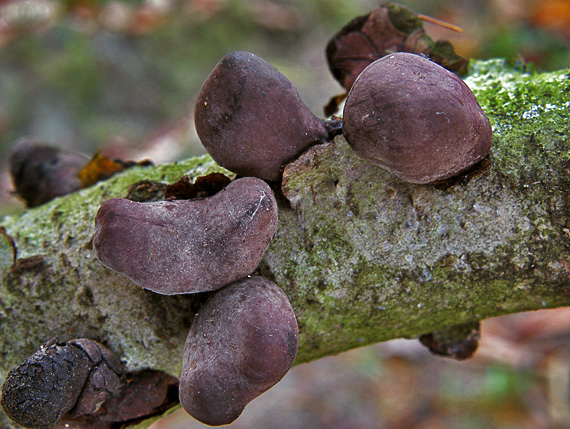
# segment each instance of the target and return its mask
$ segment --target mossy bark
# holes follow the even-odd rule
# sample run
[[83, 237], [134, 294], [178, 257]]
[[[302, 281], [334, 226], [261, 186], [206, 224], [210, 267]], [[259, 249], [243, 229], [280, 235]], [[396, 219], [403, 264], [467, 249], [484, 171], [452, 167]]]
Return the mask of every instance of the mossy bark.
[[[491, 120], [495, 134], [489, 166], [448, 185], [411, 185], [355, 156], [343, 138], [315, 147], [286, 168], [282, 191], [278, 193], [280, 217], [277, 233], [258, 271], [278, 284], [288, 294], [296, 313], [300, 329], [298, 363], [368, 344], [401, 337], [412, 338], [444, 327], [514, 312], [570, 305], [570, 70], [536, 74], [502, 60], [471, 63], [471, 74], [466, 80]], [[0, 383], [8, 371], [53, 336], [63, 341], [82, 336], [104, 343], [121, 357], [129, 370], [152, 368], [179, 375], [184, 343], [191, 321], [204, 296], [160, 296], [141, 289], [124, 277], [102, 267], [93, 256], [91, 246], [95, 215], [101, 202], [112, 197], [124, 197], [132, 184], [144, 180], [172, 183], [185, 174], [195, 177], [214, 171], [224, 171], [206, 156], [157, 167], [136, 167], [92, 187], [1, 221], [7, 236], [0, 236]], [[14, 261], [11, 237], [18, 252]]]

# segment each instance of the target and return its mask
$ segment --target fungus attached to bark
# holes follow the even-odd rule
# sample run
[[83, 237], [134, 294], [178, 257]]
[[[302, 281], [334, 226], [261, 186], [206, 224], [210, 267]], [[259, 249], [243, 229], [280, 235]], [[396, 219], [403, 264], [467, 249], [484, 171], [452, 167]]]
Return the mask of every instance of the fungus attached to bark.
[[392, 172], [404, 180], [415, 183], [429, 183], [453, 177], [468, 169], [485, 158], [489, 154], [492, 138], [492, 133], [489, 121], [469, 87], [457, 76], [431, 61], [418, 55], [406, 53], [395, 53], [382, 58], [369, 65], [358, 77], [349, 94], [345, 105], [343, 131], [346, 139], [359, 156]]
[[96, 229], [93, 241], [94, 255], [105, 266], [126, 276], [142, 287], [165, 295], [199, 292], [213, 290], [245, 277], [253, 272], [263, 257], [276, 230], [278, 215], [277, 203], [270, 187], [264, 181], [251, 177], [235, 180], [217, 194], [203, 200], [182, 200], [139, 203], [124, 199], [112, 199], [103, 203], [96, 217]]
[[79, 429], [120, 429], [133, 426], [138, 423], [155, 416], [159, 416], [169, 409], [179, 404], [178, 395], [178, 379], [163, 372], [150, 370], [142, 370], [137, 372], [125, 374], [124, 381], [120, 393], [111, 397], [103, 403], [97, 412], [76, 417], [65, 414], [57, 427]]
[[81, 188], [81, 180], [76, 176], [89, 159], [87, 157], [68, 151], [28, 138], [21, 138], [14, 143], [9, 156], [10, 171], [16, 194], [26, 201], [28, 207], [35, 207], [45, 203], [57, 197], [71, 193]]
[[274, 67], [259, 57], [249, 52], [234, 52], [225, 56], [213, 70], [205, 82], [198, 96], [195, 107], [195, 122], [196, 130], [205, 148], [218, 164], [242, 176], [252, 176], [272, 181], [280, 180], [282, 166], [296, 157], [310, 146], [327, 140], [327, 131], [323, 121], [314, 115], [303, 103], [291, 82]]
[[78, 339], [63, 343], [50, 342], [8, 374], [2, 388], [1, 404], [7, 416], [15, 422], [27, 428], [52, 428], [67, 412], [72, 417], [93, 414], [109, 397], [118, 393], [121, 388], [122, 369], [120, 363], [109, 350], [100, 344], [88, 339]]
[[298, 329], [296, 319], [287, 297], [277, 285], [262, 277], [255, 276], [229, 285], [215, 292], [205, 303], [194, 320], [186, 342], [180, 384], [180, 401], [185, 410], [196, 419], [208, 425], [220, 425], [229, 424], [237, 418], [249, 402], [273, 386], [288, 372], [296, 357], [298, 342]]
[[12, 147], [9, 158], [10, 172], [15, 190], [15, 193], [25, 201], [28, 207], [35, 207], [45, 203], [57, 197], [63, 196], [92, 185], [99, 181], [104, 180], [123, 170], [136, 166], [148, 166], [153, 164], [148, 160], [139, 162], [110, 159], [98, 152], [90, 159], [80, 154], [40, 142], [30, 138], [23, 137], [17, 140]]

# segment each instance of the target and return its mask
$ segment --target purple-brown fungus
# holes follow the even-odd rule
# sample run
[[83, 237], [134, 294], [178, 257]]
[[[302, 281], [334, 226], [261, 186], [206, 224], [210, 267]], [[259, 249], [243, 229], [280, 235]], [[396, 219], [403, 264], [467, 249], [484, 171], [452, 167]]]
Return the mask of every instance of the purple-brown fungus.
[[194, 320], [185, 345], [182, 372], [180, 382], [180, 401], [185, 410], [196, 419], [208, 425], [222, 425], [231, 423], [238, 417], [249, 402], [276, 384], [290, 369], [296, 357], [298, 344], [298, 329], [296, 319], [286, 295], [277, 285], [262, 277], [255, 276], [229, 285], [215, 292], [205, 303]]
[[344, 110], [343, 131], [346, 139], [359, 156], [392, 172], [404, 180], [414, 183], [430, 183], [456, 176], [484, 159], [489, 153], [492, 140], [492, 132], [489, 121], [469, 87], [457, 76], [433, 62], [418, 55], [407, 53], [396, 53], [384, 57], [369, 65], [357, 78], [347, 98]]
[[327, 131], [323, 121], [317, 117], [304, 105], [292, 83], [274, 67], [256, 55], [248, 52], [234, 52], [225, 56], [215, 67], [205, 82], [198, 96], [195, 107], [195, 124], [197, 133], [205, 148], [218, 164], [242, 176], [251, 176], [272, 181], [280, 180], [282, 167], [312, 145], [327, 141]]
[[1, 403], [5, 413], [11, 420], [25, 427], [43, 429], [51, 428], [67, 413], [71, 418], [95, 413], [109, 397], [118, 393], [122, 386], [122, 368], [120, 363], [109, 350], [100, 344], [88, 339], [78, 339], [63, 343], [50, 342], [9, 373], [2, 387]]
[[217, 194], [203, 200], [183, 200], [140, 203], [124, 199], [112, 199], [103, 203], [96, 217], [96, 228], [93, 240], [93, 248], [96, 257], [103, 265], [126, 276], [142, 287], [165, 295], [191, 293], [213, 290], [245, 277], [253, 272], [263, 257], [276, 230], [278, 215], [277, 203], [270, 187], [264, 181], [251, 177], [235, 180]]
[[178, 395], [178, 379], [160, 371], [144, 370], [125, 375], [121, 392], [109, 398], [95, 413], [75, 417], [64, 415], [57, 428], [90, 429], [121, 429], [129, 427], [155, 416], [159, 416], [169, 409], [179, 404]]
[[81, 188], [81, 183], [77, 175], [88, 160], [87, 157], [68, 151], [28, 138], [21, 138], [14, 143], [9, 156], [10, 172], [16, 193], [26, 202], [28, 207], [35, 207], [45, 203], [56, 197], [71, 193]]

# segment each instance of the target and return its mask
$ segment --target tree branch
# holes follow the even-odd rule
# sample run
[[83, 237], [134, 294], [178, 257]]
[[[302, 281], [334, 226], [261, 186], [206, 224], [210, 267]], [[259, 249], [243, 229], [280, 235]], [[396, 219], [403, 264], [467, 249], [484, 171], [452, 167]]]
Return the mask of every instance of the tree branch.
[[[300, 326], [298, 363], [393, 338], [412, 337], [457, 324], [514, 312], [570, 305], [570, 240], [570, 71], [531, 75], [500, 60], [473, 63], [467, 81], [490, 118], [495, 134], [489, 166], [450, 185], [411, 185], [355, 156], [341, 136], [331, 143], [314, 147], [286, 168], [281, 196], [278, 231], [258, 271], [277, 283], [289, 296]], [[122, 358], [129, 370], [152, 368], [179, 375], [184, 343], [193, 316], [204, 296], [160, 296], [137, 287], [126, 278], [102, 267], [92, 255], [93, 220], [102, 200], [125, 196], [131, 184], [144, 180], [172, 183], [185, 174], [195, 177], [221, 169], [207, 156], [156, 167], [136, 167], [95, 186], [1, 221], [7, 236], [13, 239], [18, 256], [14, 262], [9, 238], [0, 237], [0, 354], [0, 378], [54, 335], [61, 341], [83, 336], [104, 343]]]

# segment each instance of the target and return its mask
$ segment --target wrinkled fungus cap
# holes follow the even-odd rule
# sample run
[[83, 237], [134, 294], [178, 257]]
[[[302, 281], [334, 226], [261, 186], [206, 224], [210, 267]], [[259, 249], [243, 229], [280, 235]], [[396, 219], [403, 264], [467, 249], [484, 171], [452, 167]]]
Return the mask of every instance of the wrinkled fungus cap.
[[197, 133], [206, 150], [218, 164], [242, 176], [254, 176], [265, 180], [276, 181], [281, 180], [281, 167], [298, 156], [310, 146], [327, 140], [327, 131], [323, 121], [315, 116], [302, 102], [296, 90], [289, 80], [273, 66], [254, 54], [247, 52], [234, 52], [225, 56], [211, 72], [200, 91], [195, 106], [195, 124]]
[[107, 399], [117, 394], [122, 386], [122, 367], [119, 361], [108, 348], [92, 340], [81, 338], [62, 343], [49, 342], [8, 374], [2, 388], [1, 404], [7, 416], [12, 420], [25, 427], [39, 429], [53, 428], [65, 414], [75, 417], [95, 413]]
[[157, 293], [169, 295], [200, 292], [214, 290], [251, 274], [263, 258], [277, 227], [278, 211], [276, 200], [270, 187], [264, 181], [251, 177], [236, 180], [215, 195], [201, 200], [183, 200], [140, 203], [124, 199], [112, 199], [103, 203], [96, 217], [96, 228], [93, 240], [93, 248], [96, 257], [103, 265], [126, 276], [142, 287]]

